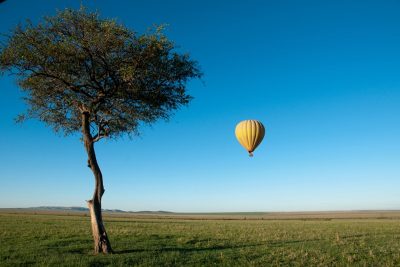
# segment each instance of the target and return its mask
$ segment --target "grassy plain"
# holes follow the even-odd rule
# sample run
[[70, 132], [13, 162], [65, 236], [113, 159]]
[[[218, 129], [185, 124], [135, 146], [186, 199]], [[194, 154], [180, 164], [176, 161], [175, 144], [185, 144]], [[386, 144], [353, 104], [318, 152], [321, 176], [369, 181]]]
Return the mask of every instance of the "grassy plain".
[[265, 214], [261, 213], [217, 214], [180, 214], [154, 215], [110, 214], [105, 216], [105, 222], [115, 253], [111, 255], [92, 255], [92, 244], [89, 217], [84, 213], [23, 212], [3, 209], [0, 213], [0, 266], [177, 266], [367, 266], [400, 266], [400, 212], [311, 213], [283, 213]]

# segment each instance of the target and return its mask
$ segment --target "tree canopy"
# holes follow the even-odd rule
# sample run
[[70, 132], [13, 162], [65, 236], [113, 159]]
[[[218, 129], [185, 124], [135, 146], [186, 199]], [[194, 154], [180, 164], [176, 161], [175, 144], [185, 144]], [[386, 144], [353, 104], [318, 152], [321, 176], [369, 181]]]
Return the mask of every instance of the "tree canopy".
[[81, 113], [88, 113], [93, 141], [97, 141], [104, 137], [115, 138], [125, 133], [137, 135], [139, 122], [151, 123], [160, 118], [168, 119], [172, 111], [189, 102], [192, 97], [186, 93], [186, 83], [189, 79], [201, 77], [197, 62], [190, 59], [189, 55], [177, 53], [174, 44], [164, 36], [161, 28], [140, 35], [119, 24], [114, 20], [101, 19], [97, 13], [86, 12], [84, 8], [77, 10], [68, 9], [58, 12], [56, 16], [46, 18], [36, 26], [29, 22], [16, 28], [0, 48], [0, 73], [10, 72], [17, 75], [19, 85], [26, 94], [25, 100], [28, 104], [28, 111], [18, 119], [38, 118], [56, 130], [69, 134], [82, 129]]

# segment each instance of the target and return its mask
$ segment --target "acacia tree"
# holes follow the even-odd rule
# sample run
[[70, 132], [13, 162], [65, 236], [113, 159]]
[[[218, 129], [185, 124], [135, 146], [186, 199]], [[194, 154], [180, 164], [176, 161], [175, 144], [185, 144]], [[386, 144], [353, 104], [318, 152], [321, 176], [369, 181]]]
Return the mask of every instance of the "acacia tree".
[[152, 123], [161, 118], [168, 119], [174, 110], [188, 103], [191, 98], [186, 91], [186, 84], [189, 79], [201, 77], [197, 64], [186, 54], [177, 53], [172, 42], [165, 37], [159, 29], [143, 35], [139, 35], [113, 20], [101, 19], [97, 13], [92, 13], [82, 8], [78, 10], [67, 9], [59, 12], [54, 17], [46, 17], [36, 26], [29, 22], [13, 30], [0, 47], [0, 74], [8, 73], [15, 74], [20, 87], [26, 94], [25, 99], [29, 109], [16, 119], [20, 121], [30, 118], [37, 118], [57, 131], [69, 134], [81, 131], [83, 143], [88, 157], [87, 162], [95, 177], [95, 189], [92, 199], [86, 202], [90, 211], [95, 253], [111, 253], [112, 249], [102, 220], [101, 201], [104, 190], [102, 174], [96, 158], [94, 144], [103, 138], [117, 138], [125, 134], [133, 135], [138, 134], [138, 126], [142, 123]]

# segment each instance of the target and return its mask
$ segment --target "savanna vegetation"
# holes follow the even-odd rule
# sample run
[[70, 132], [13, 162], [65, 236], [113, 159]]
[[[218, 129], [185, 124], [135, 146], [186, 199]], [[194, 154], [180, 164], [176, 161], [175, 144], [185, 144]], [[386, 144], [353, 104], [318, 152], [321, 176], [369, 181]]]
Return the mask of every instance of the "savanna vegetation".
[[373, 216], [362, 219], [339, 219], [324, 217], [283, 220], [277, 219], [255, 219], [251, 216], [244, 220], [243, 214], [235, 218], [230, 215], [225, 219], [213, 219], [209, 216], [155, 216], [106, 215], [104, 219], [114, 246], [114, 254], [94, 256], [90, 241], [92, 237], [86, 229], [91, 226], [86, 213], [74, 214], [12, 213], [0, 212], [0, 265], [5, 266], [144, 266], [327, 266], [398, 266], [400, 262], [400, 219], [396, 218]]

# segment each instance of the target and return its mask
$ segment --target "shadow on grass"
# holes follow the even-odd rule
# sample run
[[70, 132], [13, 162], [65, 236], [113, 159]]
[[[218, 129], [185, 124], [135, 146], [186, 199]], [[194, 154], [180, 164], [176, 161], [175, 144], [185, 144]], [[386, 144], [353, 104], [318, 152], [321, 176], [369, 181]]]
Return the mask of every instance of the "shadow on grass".
[[[265, 247], [265, 248], [272, 247], [283, 247], [298, 244], [312, 242], [317, 242], [323, 240], [321, 239], [285, 240], [275, 241], [271, 241], [261, 242], [249, 244], [229, 245], [230, 244], [224, 245], [202, 246], [197, 247], [189, 246], [204, 242], [209, 241], [209, 239], [203, 239], [199, 240], [189, 240], [186, 244], [190, 245], [186, 247], [173, 247], [169, 246], [161, 247], [160, 246], [154, 247], [149, 246], [149, 248], [139, 248], [116, 250], [112, 254], [125, 254], [147, 252], [181, 252], [185, 253], [200, 252], [214, 251], [229, 250], [244, 249], [248, 248]], [[66, 250], [67, 253], [74, 254], [87, 254], [87, 249], [80, 247], [71, 247]], [[348, 236], [342, 238], [347, 238], [356, 236], [358, 235]], [[54, 249], [55, 247], [53, 246], [50, 248]], [[56, 247], [58, 249], [60, 247]]]
[[118, 251], [113, 252], [116, 254], [124, 254], [140, 252], [149, 252], [151, 251], [156, 252], [154, 251], [161, 252], [198, 252], [211, 251], [215, 251], [231, 249], [239, 249], [244, 248], [255, 247], [264, 245], [266, 244], [251, 244], [247, 245], [235, 246], [214, 245], [216, 246], [206, 247], [202, 247], [196, 248], [190, 247], [186, 248], [180, 247], [169, 247], [153, 249], [130, 249]]
[[266, 242], [266, 244], [264, 245], [275, 247], [286, 246], [292, 244], [301, 243], [305, 243], [321, 241], [323, 239], [305, 239], [301, 240], [288, 240], [276, 241], [272, 241]]
[[[308, 239], [290, 240], [272, 241], [268, 241], [261, 243], [248, 244], [238, 245], [218, 245], [203, 247], [169, 247], [149, 249], [129, 249], [114, 251], [114, 254], [125, 254], [143, 252], [185, 252], [194, 252], [215, 251], [233, 249], [239, 249], [261, 247], [285, 247], [289, 245], [313, 242], [318, 242], [322, 240], [317, 238], [315, 239]], [[186, 244], [193, 244], [194, 241], [190, 241]], [[200, 240], [195, 240], [197, 244]]]
[[73, 249], [69, 249], [67, 252], [71, 254], [86, 254], [85, 250], [80, 248], [75, 248]]
[[270, 241], [263, 243], [248, 244], [240, 245], [216, 245], [208, 247], [169, 247], [150, 249], [129, 249], [117, 251], [114, 251], [114, 254], [125, 254], [143, 252], [185, 252], [183, 253], [198, 252], [213, 251], [242, 249], [247, 248], [264, 247], [268, 248], [269, 247], [277, 247], [286, 246], [292, 244], [300, 243], [315, 242], [322, 240], [320, 239], [308, 239], [306, 240], [294, 240], [274, 241]]

